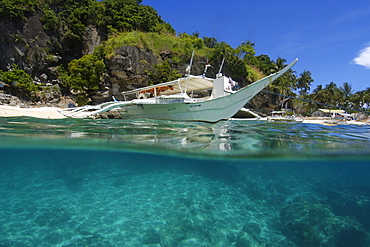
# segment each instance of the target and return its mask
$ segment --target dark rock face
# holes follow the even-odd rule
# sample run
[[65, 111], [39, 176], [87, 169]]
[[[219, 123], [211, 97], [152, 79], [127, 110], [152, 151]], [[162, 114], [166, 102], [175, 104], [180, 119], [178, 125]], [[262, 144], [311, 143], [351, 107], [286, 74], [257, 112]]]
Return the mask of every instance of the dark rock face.
[[[87, 26], [85, 33], [79, 42], [69, 42], [63, 39], [63, 30], [51, 31], [45, 30], [40, 19], [44, 13], [40, 10], [23, 20], [11, 19], [2, 19], [0, 22], [0, 69], [7, 72], [15, 64], [33, 77], [35, 82], [45, 88], [41, 92], [37, 92], [38, 100], [37, 104], [47, 104], [55, 105], [59, 104], [64, 93], [60, 87], [61, 83], [58, 79], [58, 75], [56, 71], [56, 67], [93, 52], [96, 46], [100, 45], [103, 40], [106, 39], [106, 35], [102, 33], [94, 26]], [[15, 95], [22, 97], [16, 93]], [[36, 102], [28, 102], [31, 104]]]
[[156, 55], [151, 51], [144, 50], [134, 46], [122, 46], [115, 51], [115, 55], [111, 58], [106, 61], [108, 69], [107, 76], [104, 80], [108, 83], [111, 90], [111, 94], [118, 99], [123, 99], [120, 92], [134, 89], [140, 87], [148, 86], [148, 77], [147, 72], [153, 69], [153, 66], [161, 62], [161, 58]]
[[9, 69], [10, 65], [15, 64], [30, 74], [37, 77], [43, 74], [50, 77], [53, 73], [48, 71], [48, 67], [57, 64], [60, 58], [55, 54], [59, 51], [50, 45], [56, 41], [57, 43], [58, 37], [46, 33], [40, 20], [43, 12], [39, 11], [25, 20], [10, 20], [6, 19], [0, 22], [0, 52], [1, 56], [0, 63], [0, 69], [5, 70]]
[[294, 242], [298, 246], [352, 246], [361, 247], [370, 246], [370, 241], [369, 234], [362, 225], [353, 219], [347, 216], [338, 216], [334, 214], [331, 208], [327, 205], [319, 202], [315, 203], [311, 203], [307, 201], [299, 199], [288, 204], [281, 212], [281, 220], [283, 224], [283, 232], [286, 237]]

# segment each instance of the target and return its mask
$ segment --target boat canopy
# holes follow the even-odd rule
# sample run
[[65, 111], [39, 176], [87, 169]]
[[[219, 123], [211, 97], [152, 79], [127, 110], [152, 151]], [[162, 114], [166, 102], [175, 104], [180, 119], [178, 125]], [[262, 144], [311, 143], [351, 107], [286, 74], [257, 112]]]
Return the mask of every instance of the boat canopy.
[[141, 88], [136, 89], [120, 93], [124, 96], [134, 94], [151, 93], [155, 96], [164, 95], [168, 95], [180, 93], [192, 92], [196, 91], [213, 89], [213, 80], [215, 79], [208, 78], [201, 76], [187, 76], [189, 77], [182, 78], [172, 81], [158, 84]]

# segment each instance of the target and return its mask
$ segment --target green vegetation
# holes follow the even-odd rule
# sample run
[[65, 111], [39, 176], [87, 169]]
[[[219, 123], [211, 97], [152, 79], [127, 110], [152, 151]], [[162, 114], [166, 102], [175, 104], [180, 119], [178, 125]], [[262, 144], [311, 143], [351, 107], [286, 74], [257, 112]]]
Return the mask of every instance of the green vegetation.
[[161, 83], [170, 81], [175, 80], [182, 76], [176, 69], [172, 69], [169, 62], [167, 61], [164, 62], [164, 63], [154, 66], [154, 68], [153, 70], [149, 72], [149, 77], [151, 82]]
[[57, 30], [61, 28], [65, 30], [63, 34], [66, 41], [71, 41], [80, 40], [84, 33], [87, 25], [92, 25], [96, 26], [101, 30], [111, 35], [122, 32], [126, 32], [136, 30], [146, 32], [169, 33], [176, 34], [171, 25], [163, 21], [155, 10], [151, 7], [140, 4], [142, 1], [130, 0], [105, 0], [101, 1], [91, 0], [82, 0], [78, 1], [70, 0], [43, 0], [42, 9], [43, 13], [42, 21], [46, 30]]
[[25, 93], [28, 94], [31, 92], [39, 91], [39, 86], [33, 82], [33, 80], [29, 74], [28, 74], [23, 70], [19, 69], [19, 68], [15, 63], [10, 71], [3, 72], [5, 71], [0, 71], [0, 81], [1, 81], [13, 86], [13, 87], [18, 88]]
[[186, 34], [180, 34], [179, 37], [172, 34], [162, 34], [151, 32], [144, 32], [135, 31], [131, 32], [125, 32], [115, 36], [111, 38], [104, 42], [103, 46], [97, 49], [103, 49], [105, 54], [109, 57], [114, 56], [114, 50], [124, 45], [133, 45], [139, 47], [139, 48], [153, 51], [158, 56], [164, 52], [170, 52], [173, 54], [182, 55], [186, 55], [188, 60], [190, 53], [195, 49], [196, 56], [206, 56], [206, 54], [211, 52], [211, 49], [204, 44], [202, 39]]
[[[344, 82], [342, 87], [338, 87], [335, 82], [331, 82], [323, 87], [321, 84], [316, 87], [311, 94], [306, 94], [303, 98], [317, 102], [334, 106], [343, 107], [351, 109], [357, 109], [365, 111], [370, 109], [370, 88], [354, 93], [352, 93], [351, 87], [348, 82]], [[303, 112], [311, 112], [319, 108], [316, 104], [307, 102], [308, 103], [303, 104]]]
[[5, 18], [24, 19], [26, 18], [27, 13], [31, 13], [35, 12], [36, 7], [40, 4], [38, 0], [1, 0], [0, 3], [0, 20]]
[[174, 33], [174, 31], [170, 25], [163, 22], [158, 14], [152, 7], [139, 4], [142, 1], [128, 0], [104, 0], [101, 7], [104, 13], [100, 24], [110, 28], [110, 30], [117, 32], [138, 30], [146, 32], [167, 32]]
[[87, 25], [93, 25], [99, 28], [99, 29], [112, 35], [116, 33], [134, 31], [165, 33], [175, 34], [175, 31], [170, 24], [163, 21], [154, 8], [141, 4], [141, 0], [105, 0], [101, 1], [91, 0], [81, 0], [77, 1], [73, 0], [0, 0], [0, 18], [23, 19], [37, 11], [42, 10], [43, 14], [41, 18], [45, 30], [60, 32], [66, 42], [72, 43], [81, 40], [84, 34]]
[[64, 83], [64, 86], [72, 90], [78, 95], [77, 100], [78, 105], [84, 105], [88, 103], [89, 92], [95, 90], [99, 89], [99, 83], [101, 82], [105, 68], [105, 65], [102, 59], [97, 56], [91, 55], [86, 55], [81, 58], [73, 60], [68, 64], [67, 68], [60, 67], [58, 68], [62, 82]]

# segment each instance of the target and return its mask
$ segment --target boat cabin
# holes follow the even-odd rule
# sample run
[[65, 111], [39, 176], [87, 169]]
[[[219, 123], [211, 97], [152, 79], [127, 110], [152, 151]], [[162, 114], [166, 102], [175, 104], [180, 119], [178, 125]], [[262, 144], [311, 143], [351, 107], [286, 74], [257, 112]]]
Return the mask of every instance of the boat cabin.
[[[193, 98], [193, 93], [206, 90], [212, 91], [208, 99], [212, 99], [227, 95], [233, 93], [233, 89], [230, 83], [230, 79], [224, 76], [215, 79], [207, 78], [203, 76], [190, 76], [178, 79], [170, 82], [162, 83], [132, 90], [120, 93], [123, 95], [125, 101], [135, 99], [149, 99], [154, 98], [164, 102], [175, 103], [179, 103], [180, 98], [183, 102]], [[199, 99], [199, 97], [197, 101], [201, 101], [206, 99]]]

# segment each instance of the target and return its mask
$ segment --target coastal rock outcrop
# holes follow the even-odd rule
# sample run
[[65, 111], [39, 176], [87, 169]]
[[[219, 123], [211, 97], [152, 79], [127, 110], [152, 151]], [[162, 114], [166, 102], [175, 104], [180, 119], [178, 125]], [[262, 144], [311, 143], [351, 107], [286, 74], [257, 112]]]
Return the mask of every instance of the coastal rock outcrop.
[[54, 71], [47, 68], [54, 67], [60, 63], [61, 57], [57, 54], [62, 50], [56, 45], [61, 42], [60, 37], [58, 37], [57, 33], [48, 33], [44, 30], [43, 25], [40, 19], [42, 15], [42, 11], [39, 10], [24, 20], [12, 19], [3, 19], [0, 23], [0, 69], [7, 70], [14, 64], [18, 65], [22, 69], [33, 76], [36, 80], [45, 81], [45, 77], [50, 83], [54, 78], [56, 80]]
[[[58, 77], [56, 66], [67, 63], [72, 60], [93, 52], [96, 46], [100, 45], [106, 35], [98, 30], [95, 26], [86, 26], [84, 34], [80, 41], [71, 43], [66, 40], [63, 36], [63, 30], [57, 30], [51, 31], [45, 29], [41, 20], [43, 13], [41, 9], [37, 9], [34, 13], [30, 14], [24, 19], [0, 18], [0, 70], [7, 71], [11, 69], [15, 65], [29, 74], [33, 78], [35, 83], [41, 86], [41, 92], [36, 93], [41, 97], [36, 98], [41, 103], [54, 104], [60, 102], [57, 100], [64, 94], [60, 88], [62, 84]], [[21, 98], [25, 95], [15, 93], [13, 90], [12, 94]]]
[[115, 96], [118, 99], [123, 99], [119, 92], [130, 90], [140, 87], [148, 86], [148, 76], [147, 72], [153, 69], [153, 66], [161, 62], [161, 58], [154, 54], [154, 52], [145, 50], [134, 46], [129, 46], [125, 45], [127, 46], [122, 46], [115, 50], [115, 52], [112, 58], [106, 60], [107, 68], [108, 66], [107, 75], [105, 81], [111, 90], [111, 94]]

